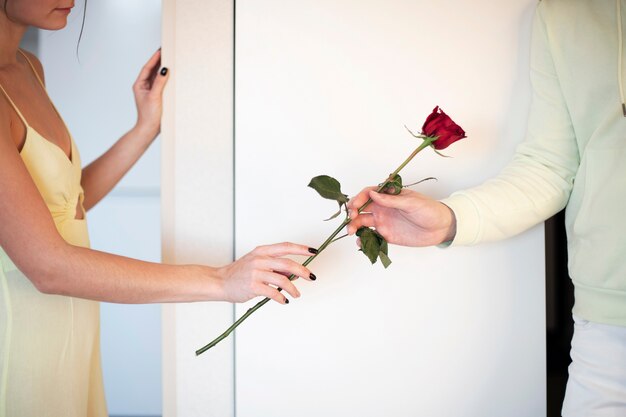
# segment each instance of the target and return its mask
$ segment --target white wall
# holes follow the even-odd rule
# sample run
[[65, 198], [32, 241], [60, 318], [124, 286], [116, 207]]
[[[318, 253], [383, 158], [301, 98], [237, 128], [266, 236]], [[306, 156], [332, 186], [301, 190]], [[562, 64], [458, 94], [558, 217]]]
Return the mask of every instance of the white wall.
[[[236, 175], [236, 256], [240, 256], [260, 243], [287, 240], [318, 246], [338, 224], [321, 222], [337, 208], [305, 186], [317, 174], [335, 175], [349, 195], [383, 180], [417, 145], [402, 125], [418, 130], [434, 106], [439, 104], [467, 130], [469, 138], [444, 151], [455, 158], [441, 158], [431, 152], [419, 156], [402, 174], [407, 182], [435, 175], [440, 181], [419, 185], [418, 190], [440, 198], [459, 188], [474, 185], [495, 174], [508, 161], [516, 144], [523, 138], [530, 93], [528, 77], [528, 49], [534, 0], [494, 1], [311, 0], [241, 0], [236, 2]], [[288, 306], [267, 305], [238, 330], [236, 345], [236, 416], [416, 416], [535, 417], [545, 413], [545, 356], [543, 231], [541, 227], [506, 242], [469, 248], [429, 249], [390, 248], [391, 267], [372, 266], [357, 250], [353, 239], [343, 239], [310, 265], [319, 280], [299, 283], [303, 296]], [[239, 316], [250, 306], [236, 307]]]
[[[233, 75], [233, 0], [163, 0], [163, 63], [172, 70], [166, 92], [163, 124], [162, 205], [163, 261], [170, 263], [196, 263], [222, 266], [233, 259], [233, 99], [232, 95]], [[163, 416], [233, 416], [233, 340], [224, 341], [222, 349], [200, 360], [193, 353], [208, 338], [233, 322], [233, 308], [229, 303], [172, 304], [164, 306], [163, 323]]]
[[[39, 38], [40, 57], [44, 66], [49, 92], [67, 123], [78, 145], [84, 166], [100, 155], [135, 123], [136, 113], [131, 87], [144, 63], [160, 45], [161, 29], [161, 4], [159, 0], [110, 0], [103, 2], [89, 2], [83, 36], [77, 59], [76, 50], [82, 17], [83, 1], [78, 1], [69, 18], [68, 28], [57, 32], [41, 32]], [[102, 303], [102, 351], [106, 394], [110, 415], [161, 415], [161, 332], [160, 309], [159, 305], [137, 306], [106, 304]], [[158, 139], [145, 156], [113, 192], [110, 196], [87, 214], [93, 248], [151, 261], [160, 261], [160, 156]]]

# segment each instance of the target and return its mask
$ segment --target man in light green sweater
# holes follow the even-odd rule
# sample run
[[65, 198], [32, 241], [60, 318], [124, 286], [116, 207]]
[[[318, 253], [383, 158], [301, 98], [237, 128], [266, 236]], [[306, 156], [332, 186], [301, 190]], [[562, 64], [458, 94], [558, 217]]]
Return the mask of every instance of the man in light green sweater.
[[[424, 246], [442, 244], [467, 245], [507, 238], [538, 224], [566, 207], [566, 227], [568, 239], [569, 271], [575, 285], [575, 333], [572, 342], [572, 361], [563, 411], [563, 416], [626, 416], [626, 107], [624, 103], [623, 45], [621, 0], [543, 0], [538, 5], [534, 21], [531, 49], [531, 78], [533, 93], [526, 140], [519, 146], [513, 159], [498, 176], [477, 187], [458, 192], [440, 202], [406, 189], [398, 196], [377, 194], [370, 188], [363, 191], [350, 202], [352, 221], [348, 232], [353, 233], [361, 226], [374, 226], [391, 243], [409, 246]], [[354, 208], [363, 204], [370, 196], [375, 202], [360, 216]]]

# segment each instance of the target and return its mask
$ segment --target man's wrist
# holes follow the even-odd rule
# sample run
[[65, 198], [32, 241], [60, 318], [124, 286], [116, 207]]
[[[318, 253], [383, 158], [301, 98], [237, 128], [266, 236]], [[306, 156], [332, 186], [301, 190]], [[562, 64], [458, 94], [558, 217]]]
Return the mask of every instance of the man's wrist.
[[452, 243], [456, 235], [457, 229], [457, 225], [456, 216], [454, 212], [450, 207], [443, 203], [440, 203], [448, 210], [449, 216], [447, 231], [443, 240], [440, 244], [443, 245], [448, 245]]

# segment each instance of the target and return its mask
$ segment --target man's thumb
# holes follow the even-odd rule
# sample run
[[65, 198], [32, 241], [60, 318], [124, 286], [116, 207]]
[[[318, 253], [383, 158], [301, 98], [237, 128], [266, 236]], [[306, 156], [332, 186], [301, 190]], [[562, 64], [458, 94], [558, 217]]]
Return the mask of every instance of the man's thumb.
[[402, 210], [409, 208], [409, 202], [405, 196], [399, 195], [394, 195], [379, 193], [373, 190], [370, 193], [370, 197], [373, 201], [379, 205], [384, 207]]

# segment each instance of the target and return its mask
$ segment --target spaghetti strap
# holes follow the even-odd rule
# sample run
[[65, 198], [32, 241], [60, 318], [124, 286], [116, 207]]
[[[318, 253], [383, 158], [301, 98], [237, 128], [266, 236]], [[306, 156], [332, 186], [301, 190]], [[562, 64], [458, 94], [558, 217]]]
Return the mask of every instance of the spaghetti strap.
[[[32, 62], [24, 52], [19, 48], [17, 49], [20, 53], [27, 61], [45, 93], [53, 109], [61, 120], [68, 136], [70, 140], [70, 154], [68, 157], [71, 163], [73, 156], [73, 152], [72, 154], [73, 146], [73, 139], [68, 127], [60, 113], [53, 102], [50, 97], [43, 81], [39, 75]], [[28, 126], [30, 126], [23, 117], [20, 112], [21, 120]], [[19, 111], [15, 105], [13, 105], [17, 112], [19, 113]]]
[[24, 117], [20, 111], [1, 84], [0, 85], [0, 89], [3, 93], [8, 101], [11, 105], [22, 121], [27, 128], [29, 125]]
[[32, 70], [42, 87], [45, 89], [45, 85], [39, 75], [31, 61], [25, 53], [19, 48], [18, 49], [18, 50], [26, 60], [30, 66]]
[[[26, 127], [30, 126], [21, 112], [2, 85], [0, 83], [0, 89], [3, 93], [7, 99]], [[22, 54], [27, 61], [31, 67], [37, 78], [39, 82], [43, 85], [42, 81], [30, 60], [22, 50], [20, 48], [16, 49]]]

